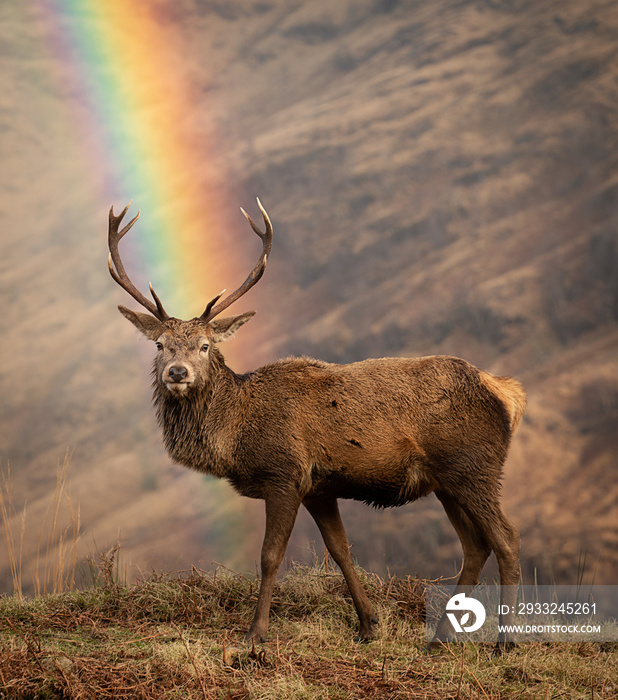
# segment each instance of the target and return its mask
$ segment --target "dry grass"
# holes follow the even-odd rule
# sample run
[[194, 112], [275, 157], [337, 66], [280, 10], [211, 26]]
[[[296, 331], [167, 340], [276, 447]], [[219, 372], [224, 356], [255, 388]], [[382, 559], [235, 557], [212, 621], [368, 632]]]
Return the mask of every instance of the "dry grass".
[[28, 599], [0, 598], [0, 697], [261, 699], [430, 698], [488, 699], [525, 698], [618, 698], [618, 652], [614, 646], [594, 644], [526, 645], [502, 658], [490, 659], [488, 648], [472, 645], [452, 645], [435, 655], [425, 653], [424, 594], [426, 583], [413, 578], [384, 580], [361, 572], [380, 616], [379, 637], [369, 645], [354, 644], [355, 614], [341, 575], [328, 567], [328, 561], [319, 561], [311, 568], [296, 566], [279, 583], [274, 598], [269, 641], [259, 646], [245, 646], [240, 641], [250, 622], [256, 598], [257, 581], [220, 568], [211, 573], [194, 570], [177, 577], [158, 575], [131, 586], [118, 585], [113, 575], [115, 550], [101, 563], [101, 573], [92, 588]]
[[73, 589], [76, 584], [76, 575], [78, 564], [77, 549], [81, 534], [81, 521], [79, 505], [74, 503], [67, 478], [70, 462], [70, 454], [67, 450], [64, 460], [58, 464], [55, 488], [51, 495], [44, 517], [38, 526], [38, 543], [34, 560], [23, 562], [24, 541], [28, 524], [26, 502], [19, 512], [13, 500], [10, 465], [0, 475], [0, 514], [9, 561], [13, 585], [13, 594], [19, 598], [23, 597], [23, 573], [25, 565], [29, 568], [34, 586], [34, 592], [37, 596], [48, 593], [58, 593]]
[[177, 576], [154, 575], [131, 586], [119, 581], [116, 546], [90, 562], [91, 585], [75, 591], [76, 547], [79, 536], [79, 509], [74, 507], [66, 481], [68, 458], [58, 470], [57, 485], [41, 528], [36, 561], [38, 595], [27, 599], [21, 589], [22, 547], [27, 509], [17, 513], [11, 498], [10, 473], [3, 477], [0, 492], [0, 511], [13, 574], [14, 596], [0, 598], [0, 698], [131, 698], [272, 699], [435, 698], [503, 700], [513, 698], [574, 698], [618, 699], [618, 651], [614, 644], [526, 644], [503, 658], [491, 659], [489, 648], [473, 644], [445, 646], [441, 653], [430, 655], [425, 650], [425, 591], [430, 582], [408, 577], [383, 579], [359, 570], [380, 618], [378, 637], [372, 644], [359, 645], [352, 642], [357, 618], [341, 573], [318, 556], [313, 567], [295, 565], [277, 586], [273, 600], [269, 638], [266, 644], [246, 646], [240, 642], [253, 614], [259, 582], [219, 566], [212, 572], [193, 570]]

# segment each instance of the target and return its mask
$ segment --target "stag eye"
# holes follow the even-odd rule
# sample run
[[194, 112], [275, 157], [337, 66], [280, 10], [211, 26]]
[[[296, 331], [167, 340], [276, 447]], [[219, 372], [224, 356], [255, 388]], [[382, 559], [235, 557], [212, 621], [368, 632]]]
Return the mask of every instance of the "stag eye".
[[163, 350], [163, 346], [161, 342], [156, 342], [156, 347], [158, 351], [159, 351]]
[[206, 343], [205, 343], [201, 346], [200, 351], [203, 352], [207, 352], [209, 347], [210, 346]]

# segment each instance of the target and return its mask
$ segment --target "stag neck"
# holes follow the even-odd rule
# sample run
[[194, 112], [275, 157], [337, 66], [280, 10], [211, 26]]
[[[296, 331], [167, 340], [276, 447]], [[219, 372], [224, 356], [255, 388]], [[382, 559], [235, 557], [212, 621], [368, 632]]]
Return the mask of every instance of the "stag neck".
[[235, 470], [233, 453], [234, 441], [229, 439], [228, 432], [234, 430], [234, 425], [239, 414], [238, 409], [243, 378], [235, 373], [226, 365], [222, 354], [215, 348], [210, 349], [210, 381], [202, 387], [193, 389], [185, 396], [176, 397], [155, 379], [153, 401], [156, 411], [157, 420], [162, 431], [164, 445], [168, 454], [173, 461], [201, 472], [211, 474], [219, 478], [233, 478]]
[[213, 392], [226, 387], [235, 387], [241, 382], [241, 378], [226, 364], [224, 356], [217, 347], [211, 346], [209, 353], [211, 384]]

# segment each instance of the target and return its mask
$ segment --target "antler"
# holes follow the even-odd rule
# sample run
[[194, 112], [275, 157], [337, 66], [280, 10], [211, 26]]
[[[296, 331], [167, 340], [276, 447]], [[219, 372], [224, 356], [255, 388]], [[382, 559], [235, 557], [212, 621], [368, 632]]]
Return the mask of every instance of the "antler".
[[160, 300], [151, 285], [149, 285], [155, 304], [141, 294], [130, 280], [126, 272], [118, 251], [118, 243], [131, 228], [140, 216], [141, 210], [137, 214], [123, 229], [119, 231], [119, 226], [129, 207], [130, 202], [117, 217], [113, 214], [113, 205], [110, 209], [109, 217], [108, 244], [109, 251], [108, 266], [112, 278], [141, 305], [160, 321], [165, 321], [170, 318], [164, 309]]
[[253, 286], [257, 283], [265, 271], [267, 259], [271, 249], [272, 243], [273, 230], [271, 222], [258, 197], [257, 203], [263, 217], [266, 229], [263, 233], [241, 206], [241, 211], [247, 219], [253, 230], [262, 240], [263, 244], [262, 253], [255, 266], [241, 286], [235, 291], [215, 306], [216, 303], [226, 290], [222, 292], [209, 302], [200, 318], [204, 322], [210, 321], [242, 296]]

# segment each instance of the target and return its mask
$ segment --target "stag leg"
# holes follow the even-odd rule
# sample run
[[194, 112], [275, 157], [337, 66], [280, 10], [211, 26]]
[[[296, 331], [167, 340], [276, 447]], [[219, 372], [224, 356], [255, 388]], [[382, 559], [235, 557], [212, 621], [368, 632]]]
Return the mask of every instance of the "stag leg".
[[[500, 625], [514, 625], [514, 612], [517, 596], [517, 587], [519, 583], [519, 534], [515, 527], [508, 521], [502, 512], [497, 495], [478, 494], [473, 503], [464, 505], [460, 503], [450, 494], [436, 492], [442, 503], [461, 540], [464, 551], [464, 566], [456, 590], [463, 586], [477, 585], [481, 569], [491, 549], [494, 552], [499, 566], [501, 590], [500, 610], [510, 610], [505, 614], [500, 613]], [[514, 635], [500, 631], [494, 654], [499, 654], [516, 646]], [[449, 639], [450, 624], [444, 616], [440, 622], [432, 643]]]
[[[500, 576], [500, 611], [499, 621], [501, 626], [513, 626], [515, 622], [515, 610], [517, 599], [517, 592], [520, 581], [519, 561], [520, 537], [518, 530], [512, 525], [504, 515], [497, 499], [488, 504], [486, 509], [482, 509], [473, 514], [469, 513], [470, 517], [475, 519], [477, 526], [481, 528], [497, 559]], [[499, 655], [517, 646], [514, 633], [500, 631], [493, 655]], [[506, 614], [501, 611], [508, 610]]]
[[443, 492], [435, 491], [436, 495], [441, 502], [451, 523], [455, 530], [461, 542], [464, 556], [463, 568], [457, 586], [474, 586], [478, 584], [481, 572], [491, 552], [491, 548], [482, 532], [470, 519], [456, 501]]
[[[456, 501], [443, 491], [435, 491], [436, 495], [442, 504], [448, 517], [460, 540], [464, 555], [463, 568], [454, 593], [460, 592], [461, 588], [465, 586], [474, 586], [478, 584], [481, 572], [491, 552], [491, 548], [483, 534], [470, 519]], [[440, 620], [433, 639], [428, 647], [433, 648], [441, 646], [441, 642], [449, 641], [451, 637], [451, 625], [445, 613]]]
[[271, 602], [277, 573], [283, 559], [288, 542], [294, 525], [300, 504], [300, 500], [296, 494], [286, 494], [276, 493], [265, 499], [266, 513], [266, 526], [261, 555], [261, 584], [253, 620], [249, 630], [244, 637], [246, 642], [253, 640], [264, 641], [267, 630]]
[[342, 571], [352, 597], [359, 619], [359, 627], [358, 634], [355, 640], [365, 642], [369, 641], [375, 637], [375, 626], [378, 621], [367, 594], [354, 569], [350, 553], [348, 539], [340, 515], [337, 499], [320, 497], [318, 498], [305, 498], [303, 504], [307, 509], [318, 526], [328, 551]]

